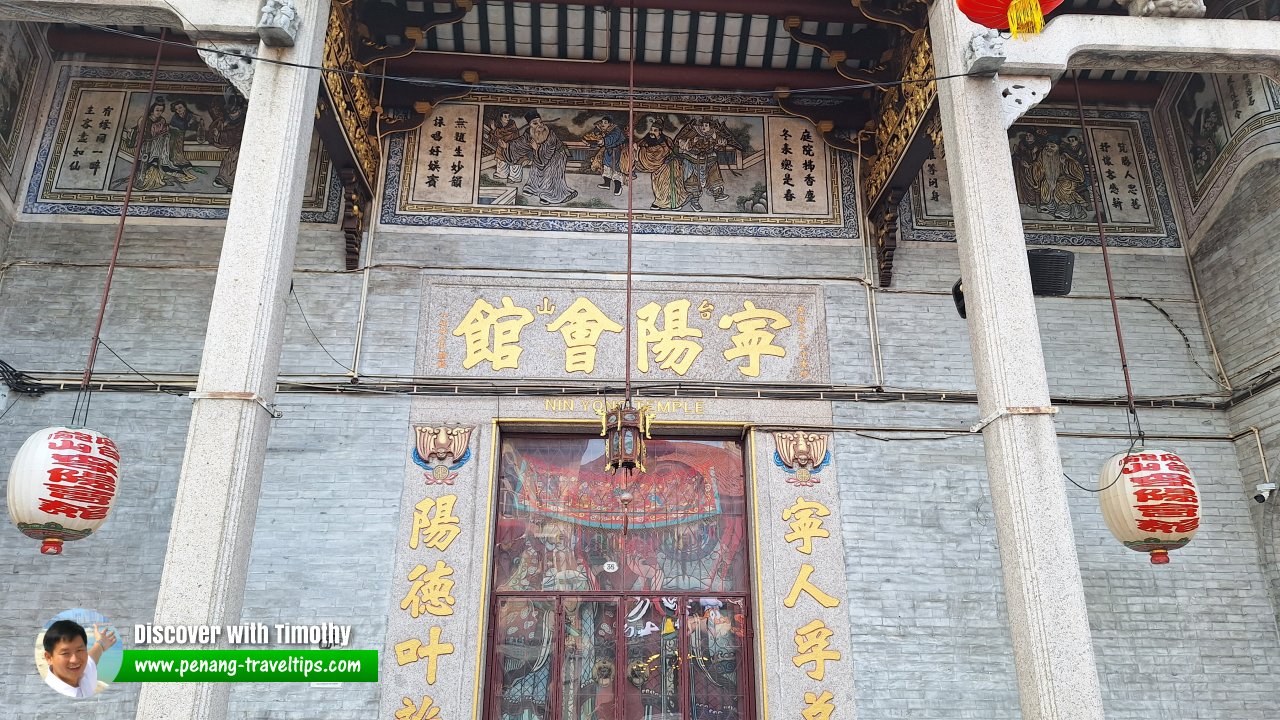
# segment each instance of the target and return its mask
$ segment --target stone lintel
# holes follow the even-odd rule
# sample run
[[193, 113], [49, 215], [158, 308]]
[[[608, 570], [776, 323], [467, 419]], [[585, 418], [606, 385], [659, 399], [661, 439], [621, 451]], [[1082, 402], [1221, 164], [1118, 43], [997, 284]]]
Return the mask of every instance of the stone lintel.
[[[1280, 24], [1260, 21], [1223, 19], [1065, 15], [1050, 20], [1040, 35], [1005, 43], [1001, 73], [1018, 75], [1042, 75], [1057, 78], [1070, 68], [1226, 73], [1257, 72], [1280, 78]], [[969, 60], [968, 71], [986, 69], [975, 65], [978, 58]]]
[[7, 0], [0, 10], [0, 20], [45, 23], [76, 23], [117, 26], [158, 26], [181, 29], [193, 38], [256, 38], [261, 0], [134, 0], [59, 0], [52, 2], [40, 0]]

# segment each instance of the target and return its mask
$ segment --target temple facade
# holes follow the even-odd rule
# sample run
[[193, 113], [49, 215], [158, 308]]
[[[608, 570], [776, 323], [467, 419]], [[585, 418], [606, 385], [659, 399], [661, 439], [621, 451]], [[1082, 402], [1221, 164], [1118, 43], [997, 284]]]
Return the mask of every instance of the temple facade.
[[[383, 718], [387, 720], [1152, 720], [1280, 718], [1280, 527], [1272, 473], [1280, 463], [1280, 6], [1273, 0], [1161, 3], [1066, 0], [1038, 34], [1016, 37], [972, 23], [950, 0], [465, 1], [361, 0], [2, 0], [0, 27], [0, 456], [7, 465], [29, 434], [49, 426], [89, 427], [112, 438], [121, 453], [118, 494], [105, 524], [52, 556], [14, 527], [0, 533], [0, 704], [24, 718], [64, 716], [32, 663], [32, 639], [57, 612], [84, 607], [109, 618], [130, 650], [135, 625], [350, 625], [347, 647], [378, 650], [378, 683], [113, 683], [83, 705], [95, 718]], [[1114, 539], [1098, 501], [1109, 456], [1154, 463], [1175, 452], [1196, 488], [1136, 510], [1143, 541]], [[606, 413], [629, 401], [650, 433], [635, 471], [610, 471]], [[1151, 538], [1196, 532], [1159, 562]], [[86, 513], [60, 489], [46, 512]]]

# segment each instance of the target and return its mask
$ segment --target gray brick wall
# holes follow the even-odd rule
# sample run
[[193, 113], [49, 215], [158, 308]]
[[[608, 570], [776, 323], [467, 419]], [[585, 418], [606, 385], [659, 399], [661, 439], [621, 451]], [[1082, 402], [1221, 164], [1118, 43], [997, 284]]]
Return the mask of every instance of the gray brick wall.
[[[859, 710], [861, 718], [1016, 718], [1020, 715], [980, 438], [892, 441], [842, 432], [836, 438]], [[1206, 524], [1196, 542], [1161, 569], [1110, 539], [1091, 494], [1068, 488], [1109, 719], [1280, 718], [1266, 687], [1278, 654], [1275, 613], [1267, 588], [1277, 585], [1274, 563], [1260, 565], [1261, 511], [1244, 495], [1258, 470], [1247, 462], [1247, 442], [1177, 441], [1205, 486]], [[380, 647], [391, 590], [389, 562], [407, 442], [408, 399], [382, 396], [285, 395], [279, 399], [286, 416], [274, 425], [253, 549], [243, 617], [268, 623], [305, 618], [357, 623], [356, 646]], [[582, 239], [528, 234], [517, 239], [423, 230], [382, 233], [375, 241], [359, 367], [364, 377], [412, 375], [424, 273], [475, 273], [498, 282], [516, 272], [567, 283], [619, 270], [623, 241], [584, 248]], [[190, 403], [163, 395], [114, 394], [95, 399], [95, 417], [109, 419], [118, 441], [149, 461], [129, 471], [146, 490], [129, 490], [103, 536], [68, 549], [69, 575], [83, 578], [97, 562], [125, 581], [78, 596], [67, 604], [94, 604], [128, 620], [151, 617]], [[220, 243], [218, 224], [131, 224], [103, 338], [145, 373], [196, 373]], [[82, 360], [114, 228], [103, 224], [28, 223], [17, 226], [7, 254], [20, 262], [0, 274], [0, 357], [26, 370], [75, 372]], [[868, 309], [859, 244], [640, 238], [636, 266], [646, 276], [697, 283], [745, 276], [824, 285], [833, 381], [840, 384], [875, 384]], [[955, 315], [948, 292], [956, 274], [953, 245], [914, 242], [900, 249], [896, 287], [875, 297], [886, 386], [957, 392], [973, 390], [966, 325]], [[1113, 256], [1128, 346], [1139, 393], [1201, 395], [1216, 389], [1203, 370], [1212, 368], [1182, 255], [1118, 250]], [[310, 226], [300, 237], [294, 299], [288, 299], [282, 372], [305, 377], [341, 376], [353, 353], [364, 275], [342, 271], [341, 236], [335, 229]], [[1098, 254], [1080, 252], [1073, 297], [1038, 300], [1052, 390], [1056, 394], [1117, 398], [1123, 389]], [[10, 563], [0, 615], [10, 676], [24, 678], [0, 688], [0, 704], [35, 709], [46, 691], [31, 680], [26, 636], [58, 602], [32, 544], [11, 532], [0, 535]], [[232, 690], [233, 718], [370, 717], [377, 702], [376, 687], [244, 686]], [[918, 427], [963, 426], [977, 420], [973, 404], [837, 403], [835, 422]], [[1274, 393], [1228, 414], [1182, 409], [1143, 412], [1147, 431], [1224, 436], [1244, 422], [1274, 423]], [[0, 424], [0, 449], [7, 458], [29, 431], [70, 414], [70, 393], [20, 402]], [[1066, 471], [1086, 485], [1118, 440], [1063, 438]], [[1079, 432], [1123, 433], [1123, 410], [1067, 407], [1058, 427]], [[103, 697], [100, 717], [131, 717], [137, 691], [126, 687]], [[1191, 339], [1190, 355], [1173, 325], [1139, 297], [1153, 299]], [[99, 371], [125, 370], [105, 354]]]
[[[403, 481], [410, 403], [408, 397], [370, 397], [289, 395], [278, 398], [283, 417], [273, 424], [256, 525], [242, 616], [245, 621], [268, 624], [306, 622], [352, 624], [352, 648], [381, 648], [391, 599], [393, 549]], [[238, 684], [233, 686], [229, 717], [238, 719], [307, 720], [314, 718], [375, 718], [379, 700], [377, 684], [352, 684], [337, 686]]]
[[[1003, 600], [999, 555], [980, 438], [869, 431], [836, 435], [855, 665], [858, 675], [859, 718], [984, 719], [1021, 717]], [[1203, 528], [1190, 546], [1174, 553], [1172, 564], [1158, 568], [1114, 540], [1104, 525], [1095, 496], [1065, 481], [1108, 720], [1267, 719], [1280, 716], [1280, 702], [1268, 688], [1280, 660], [1280, 642], [1253, 540], [1249, 511], [1239, 492], [1240, 473], [1229, 441], [1176, 442], [1176, 447], [1197, 473], [1205, 507]], [[904, 404], [836, 403], [836, 425], [916, 427], [964, 427], [977, 419], [976, 407], [966, 404]], [[1096, 487], [1096, 474], [1105, 457], [1128, 447], [1123, 439], [1061, 438], [1065, 471], [1084, 487]], [[1227, 423], [1222, 412], [1143, 411], [1144, 428], [1151, 433], [1226, 435]], [[1124, 410], [1065, 407], [1057, 420], [1060, 431], [1124, 433]]]
[[[1251, 398], [1232, 409], [1230, 419], [1232, 430], [1239, 435], [1235, 443], [1236, 454], [1241, 474], [1241, 497], [1251, 499], [1244, 503], [1249, 509], [1255, 532], [1255, 539], [1273, 604], [1280, 619], [1280, 494], [1273, 494], [1270, 500], [1261, 505], [1252, 500], [1258, 486], [1269, 475], [1271, 481], [1280, 483], [1280, 386], [1269, 390]], [[1263, 473], [1263, 460], [1264, 454], [1268, 473]], [[1251, 427], [1258, 428], [1258, 437], [1253, 434]]]
[[[1280, 258], [1277, 254], [1277, 235], [1280, 231], [1280, 207], [1275, 203], [1280, 194], [1280, 160], [1262, 160], [1244, 173], [1233, 193], [1221, 199], [1216, 220], [1193, 241], [1192, 259], [1212, 333], [1236, 392], [1241, 393], [1280, 370]], [[1264, 477], [1256, 439], [1248, 427], [1258, 427], [1274, 481], [1280, 473], [1276, 458], [1280, 451], [1280, 388], [1274, 388], [1240, 402], [1230, 413], [1230, 430], [1238, 435], [1236, 454], [1241, 473], [1241, 498], [1251, 498]], [[1264, 568], [1273, 603], [1280, 610], [1280, 522], [1277, 518], [1278, 497], [1262, 505], [1246, 500], [1254, 525], [1256, 542]]]
[[[375, 262], [447, 269], [493, 269], [558, 273], [623, 273], [626, 266], [626, 241], [624, 235], [562, 235], [546, 232], [518, 232], [507, 235], [488, 230], [470, 231], [439, 228], [420, 228], [412, 230], [390, 226], [378, 236]], [[819, 279], [852, 277], [863, 272], [861, 240], [791, 240], [768, 238], [703, 237], [671, 239], [661, 236], [635, 235], [633, 259], [634, 270], [637, 275], [658, 274], [696, 278], [715, 276], [730, 277]]]
[[1280, 363], [1280, 357], [1275, 328], [1280, 320], [1280, 257], [1277, 238], [1280, 222], [1280, 159], [1261, 162], [1245, 173], [1237, 186], [1236, 192], [1221, 201], [1223, 205], [1217, 219], [1193, 244], [1192, 258], [1206, 311], [1219, 350], [1233, 385], [1244, 386], [1254, 377]]
[[[6, 522], [0, 540], [0, 671], [6, 679], [0, 686], [0, 704], [9, 716], [45, 720], [66, 717], [66, 705], [50, 701], [50, 691], [34, 671], [33, 641], [42, 626], [58, 612], [75, 607], [98, 609], [115, 622], [127, 647], [131, 641], [134, 622], [147, 622], [153, 615], [190, 413], [188, 399], [158, 394], [96, 394], [92, 400], [89, 426], [108, 433], [119, 446], [122, 462], [117, 505], [97, 535], [66, 545], [62, 556], [40, 556], [38, 543], [18, 533], [7, 521], [7, 497], [3, 500]], [[30, 434], [44, 427], [68, 423], [75, 400], [74, 393], [55, 393], [37, 399], [9, 397], [8, 403], [16, 403], [0, 423], [0, 457], [4, 458], [5, 473], [14, 454]], [[99, 718], [133, 718], [139, 685], [120, 685], [84, 703], [92, 703], [89, 713]]]
[[[331, 622], [353, 625], [354, 647], [380, 647], [391, 588], [391, 548], [402, 484], [409, 401], [407, 397], [285, 396], [277, 403], [285, 415], [274, 423], [262, 486], [242, 616], [248, 622]], [[189, 399], [162, 395], [99, 393], [93, 399], [90, 425], [108, 430], [121, 449], [123, 463], [118, 504], [98, 536], [68, 544], [62, 557], [39, 556], [37, 543], [10, 529], [0, 535], [0, 670], [9, 680], [0, 685], [0, 703], [36, 720], [64, 717], [65, 707], [48, 702], [48, 690], [33, 671], [32, 645], [40, 626], [58, 611], [72, 607], [98, 608], [116, 621], [127, 647], [132, 645], [132, 625], [153, 617], [190, 410]], [[377, 686], [351, 683], [337, 688], [313, 688], [307, 685], [238, 685], [232, 691], [231, 718], [371, 718], [377, 706]], [[0, 457], [9, 458], [32, 431], [68, 420], [75, 395], [63, 392], [36, 399], [10, 397], [0, 402], [17, 404], [0, 423]], [[94, 718], [133, 718], [139, 685], [120, 685], [94, 699]]]

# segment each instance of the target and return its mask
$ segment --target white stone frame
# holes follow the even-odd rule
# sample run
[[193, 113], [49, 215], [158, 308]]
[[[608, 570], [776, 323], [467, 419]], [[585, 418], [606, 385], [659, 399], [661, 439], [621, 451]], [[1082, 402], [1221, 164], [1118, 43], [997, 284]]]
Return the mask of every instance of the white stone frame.
[[[1069, 15], [1052, 19], [1042, 35], [1006, 43], [964, 18], [953, 4], [938, 2], [931, 8], [930, 25], [939, 73], [939, 103], [949, 173], [956, 188], [957, 240], [970, 308], [969, 328], [982, 415], [1025, 404], [1047, 414], [1025, 416], [1006, 415], [983, 430], [1023, 718], [1102, 720], [1103, 708], [1069, 513], [1066, 507], [1056, 435], [1051, 419], [1042, 351], [1024, 251], [1025, 244], [1010, 167], [991, 159], [1008, 150], [1005, 129], [1010, 121], [1008, 81], [998, 76], [1039, 76], [1053, 81], [1073, 67], [1228, 73], [1248, 72], [1280, 77], [1280, 23], [1240, 20]], [[999, 74], [991, 79], [968, 74]]]

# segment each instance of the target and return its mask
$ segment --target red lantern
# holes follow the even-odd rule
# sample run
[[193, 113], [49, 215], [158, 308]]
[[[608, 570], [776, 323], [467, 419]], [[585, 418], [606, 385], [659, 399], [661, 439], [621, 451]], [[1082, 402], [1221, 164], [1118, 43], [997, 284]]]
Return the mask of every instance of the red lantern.
[[1100, 498], [1104, 519], [1112, 534], [1124, 545], [1135, 551], [1150, 553], [1151, 564], [1169, 563], [1168, 551], [1185, 546], [1194, 536], [1200, 521], [1200, 505], [1197, 489], [1191, 471], [1179, 456], [1168, 451], [1138, 447], [1128, 452], [1114, 455], [1104, 464], [1099, 480]]
[[42, 541], [41, 554], [61, 554], [63, 541], [81, 539], [93, 533], [104, 523], [117, 496], [120, 457], [115, 442], [94, 430], [52, 427], [38, 431], [27, 439], [14, 459], [8, 479], [7, 499], [11, 521], [27, 536]]
[[1043, 28], [1044, 16], [1056, 9], [1064, 0], [957, 0], [957, 8], [970, 20], [985, 27], [998, 30], [1008, 28], [1015, 39], [1021, 34], [1036, 34]]

